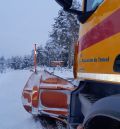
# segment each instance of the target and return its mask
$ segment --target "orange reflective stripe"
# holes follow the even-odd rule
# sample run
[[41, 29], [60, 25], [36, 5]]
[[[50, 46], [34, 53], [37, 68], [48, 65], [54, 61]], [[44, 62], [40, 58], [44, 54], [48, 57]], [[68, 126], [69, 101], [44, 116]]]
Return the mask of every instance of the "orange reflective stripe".
[[39, 100], [39, 88], [36, 86], [33, 87], [32, 96], [32, 106], [36, 108], [38, 108]]

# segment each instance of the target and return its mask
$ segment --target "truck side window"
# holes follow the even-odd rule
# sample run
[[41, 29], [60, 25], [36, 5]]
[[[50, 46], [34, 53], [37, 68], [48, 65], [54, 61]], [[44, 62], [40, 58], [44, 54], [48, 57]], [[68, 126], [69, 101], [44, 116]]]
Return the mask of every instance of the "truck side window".
[[87, 0], [86, 7], [86, 11], [88, 11], [86, 12], [91, 11], [97, 8], [103, 1], [104, 0]]
[[113, 70], [116, 72], [120, 72], [120, 55], [118, 55], [115, 60], [114, 63]]

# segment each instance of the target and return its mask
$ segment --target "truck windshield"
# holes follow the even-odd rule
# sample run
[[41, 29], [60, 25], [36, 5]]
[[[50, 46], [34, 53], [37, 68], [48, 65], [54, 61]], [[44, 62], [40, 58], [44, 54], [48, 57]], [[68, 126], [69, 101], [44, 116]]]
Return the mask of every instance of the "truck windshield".
[[102, 0], [86, 0], [86, 12], [94, 10], [104, 1]]

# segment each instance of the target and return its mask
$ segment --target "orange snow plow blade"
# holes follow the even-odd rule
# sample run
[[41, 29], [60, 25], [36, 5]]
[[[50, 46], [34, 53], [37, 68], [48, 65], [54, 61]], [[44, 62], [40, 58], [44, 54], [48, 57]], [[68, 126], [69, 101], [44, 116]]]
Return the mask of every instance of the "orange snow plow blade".
[[25, 110], [34, 115], [47, 115], [51, 117], [60, 118], [60, 116], [66, 118], [68, 114], [68, 107], [70, 103], [70, 94], [75, 88], [73, 84], [66, 80], [56, 76], [46, 71], [39, 71], [41, 72], [34, 73], [31, 75], [26, 84], [23, 90], [22, 97], [22, 102], [25, 109]]

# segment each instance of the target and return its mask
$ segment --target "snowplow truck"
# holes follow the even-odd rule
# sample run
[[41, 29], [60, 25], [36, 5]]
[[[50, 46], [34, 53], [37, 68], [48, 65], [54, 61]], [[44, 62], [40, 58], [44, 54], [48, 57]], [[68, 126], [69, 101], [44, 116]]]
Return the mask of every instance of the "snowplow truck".
[[78, 125], [82, 125], [85, 129], [120, 129], [120, 0], [82, 0], [82, 11], [77, 10], [72, 8], [73, 0], [56, 0], [57, 3], [62, 6], [64, 10], [70, 13], [74, 13], [78, 18], [80, 22], [80, 29], [78, 42], [76, 46], [75, 59], [74, 74], [76, 78], [80, 81], [78, 88], [71, 92], [69, 110], [69, 116], [68, 121], [72, 129]]
[[66, 80], [52, 74], [46, 71], [34, 72], [29, 79], [24, 88], [22, 94], [22, 100], [24, 108], [30, 113], [34, 115], [47, 115], [56, 119], [62, 121], [67, 124], [69, 128], [74, 129], [78, 128], [79, 129], [120, 129], [120, 0], [82, 0], [82, 11], [73, 8], [73, 0], [54, 0], [67, 12], [75, 14], [80, 22], [80, 29], [78, 42], [75, 44], [74, 65], [74, 77], [80, 84], [76, 87], [70, 82]]

